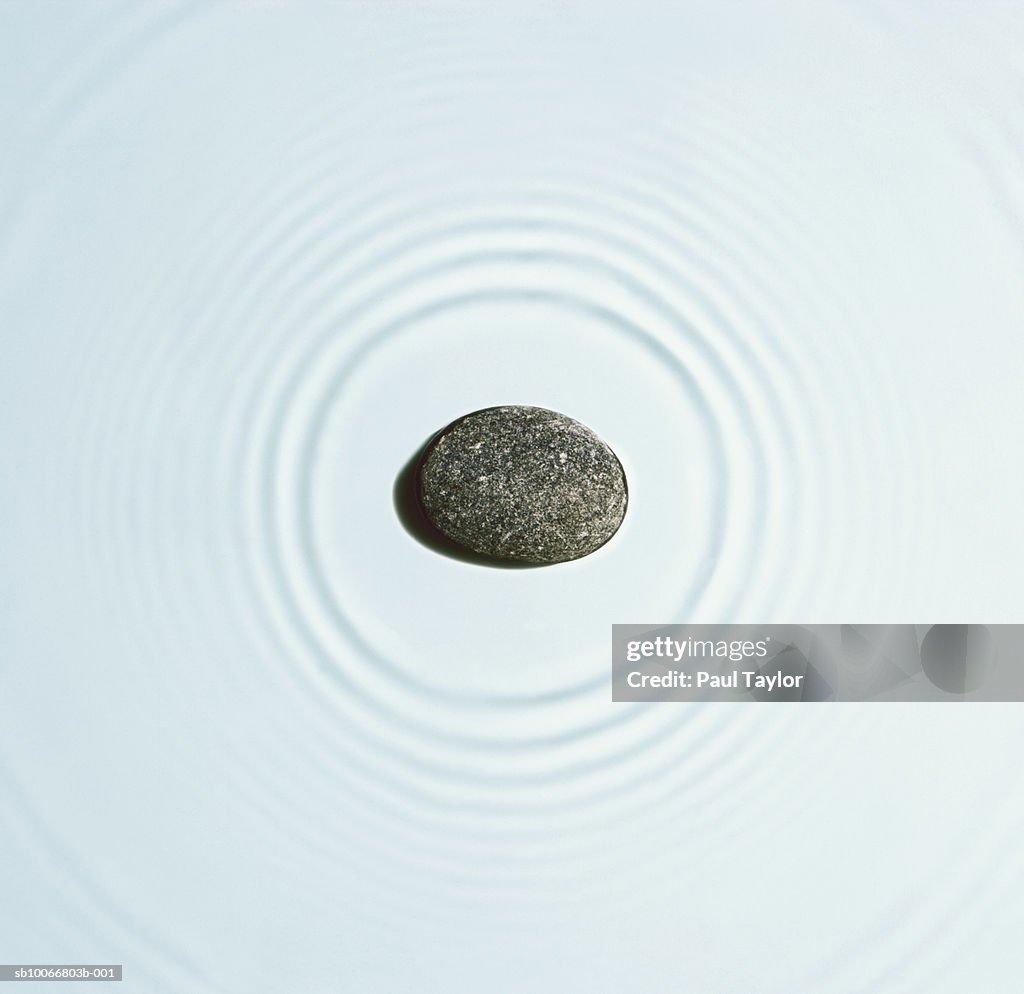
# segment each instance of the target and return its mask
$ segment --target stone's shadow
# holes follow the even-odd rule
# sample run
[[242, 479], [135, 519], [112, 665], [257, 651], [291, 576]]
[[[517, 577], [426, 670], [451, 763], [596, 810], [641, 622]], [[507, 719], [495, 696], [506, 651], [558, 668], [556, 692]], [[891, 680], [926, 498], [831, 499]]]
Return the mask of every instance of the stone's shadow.
[[396, 515], [407, 533], [425, 547], [443, 556], [467, 563], [499, 569], [533, 569], [552, 564], [508, 561], [482, 555], [456, 543], [441, 532], [430, 522], [422, 508], [419, 498], [419, 478], [420, 470], [436, 436], [432, 436], [416, 452], [401, 469], [395, 480], [392, 493]]

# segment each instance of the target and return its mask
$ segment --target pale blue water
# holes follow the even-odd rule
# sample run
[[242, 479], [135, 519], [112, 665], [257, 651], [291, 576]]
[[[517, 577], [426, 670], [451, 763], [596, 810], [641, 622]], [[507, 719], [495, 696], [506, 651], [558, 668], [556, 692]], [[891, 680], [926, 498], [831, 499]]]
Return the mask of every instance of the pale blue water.
[[[1011, 4], [684, 3], [674, 5], [17, 4], [0, 7], [0, 335], [0, 539], [0, 961], [125, 964], [124, 993], [703, 991], [723, 994], [1016, 992], [1023, 963], [1021, 714], [1015, 706], [766, 708], [612, 705], [608, 673], [610, 623], [702, 620], [834, 622], [1021, 621], [1024, 478], [1017, 452], [1024, 409], [1023, 9]], [[489, 571], [430, 553], [400, 527], [390, 497], [396, 473], [429, 433], [469, 410], [504, 403], [540, 404], [580, 418], [614, 446], [630, 477], [630, 513], [617, 538], [593, 557], [550, 570]]]

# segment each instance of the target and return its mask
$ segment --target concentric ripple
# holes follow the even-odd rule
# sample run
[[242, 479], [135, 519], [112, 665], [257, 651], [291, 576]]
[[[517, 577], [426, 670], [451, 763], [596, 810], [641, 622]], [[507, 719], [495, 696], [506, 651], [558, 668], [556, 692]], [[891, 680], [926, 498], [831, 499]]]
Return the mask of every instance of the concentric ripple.
[[[167, 310], [158, 298], [138, 308], [147, 357], [139, 364], [133, 401], [113, 416], [166, 443], [152, 454], [136, 450], [123, 465], [134, 485], [149, 470], [160, 505], [140, 504], [133, 540], [149, 547], [134, 563], [159, 562], [160, 589], [148, 589], [144, 574], [124, 581], [142, 596], [141, 615], [176, 609], [168, 634], [195, 617], [192, 603], [229, 603], [260, 661], [274, 645], [273, 669], [247, 675], [301, 695], [310, 724], [288, 746], [306, 759], [293, 791], [310, 798], [339, 783], [391, 834], [406, 861], [439, 851], [464, 860], [451, 832], [512, 854], [529, 826], [560, 818], [622, 818], [652, 791], [654, 753], [666, 756], [656, 798], [684, 785], [691, 818], [732, 795], [730, 777], [699, 780], [699, 752], [717, 753], [708, 734], [735, 734], [738, 715], [711, 720], [649, 708], [607, 709], [606, 618], [584, 604], [565, 616], [566, 592], [590, 586], [633, 588], [633, 610], [672, 619], [730, 617], [740, 603], [767, 610], [795, 588], [807, 516], [840, 504], [829, 476], [808, 473], [816, 458], [854, 446], [819, 437], [823, 370], [784, 346], [797, 339], [794, 316], [772, 288], [771, 257], [800, 235], [770, 208], [787, 194], [752, 183], [728, 144], [719, 164], [715, 130], [678, 141], [677, 162], [649, 148], [652, 178], [624, 183], [614, 160], [572, 182], [547, 179], [492, 190], [454, 189], [435, 173], [418, 177], [347, 163], [342, 139], [306, 137], [294, 174], [246, 197], [205, 234], [184, 281], [194, 289], [165, 349], [142, 316]], [[396, 471], [429, 429], [465, 408], [522, 399], [573, 410], [607, 434], [630, 465], [641, 523], [622, 549], [523, 587], [519, 576], [457, 577], [402, 535], [384, 498]], [[212, 530], [203, 540], [223, 549], [211, 578], [233, 575], [232, 589], [196, 593], [194, 571], [169, 590], [170, 550], [153, 544], [184, 507], [199, 520], [219, 519], [234, 537], [228, 546]], [[219, 392], [223, 413], [204, 444], [218, 475], [196, 494], [180, 491], [195, 478], [194, 427], [180, 420], [190, 405], [205, 411]], [[256, 793], [279, 797], [293, 830], [311, 814], [289, 786], [258, 768]], [[456, 620], [461, 610], [489, 621], [500, 640]], [[803, 321], [829, 309], [811, 292]], [[678, 466], [668, 467], [655, 454], [679, 452]], [[657, 173], [681, 168], [672, 188]], [[459, 368], [468, 356], [472, 383]]]
[[[577, 678], [523, 691], [522, 673], [486, 671], [480, 688], [470, 693], [464, 672], [451, 669], [453, 657], [489, 663], [487, 645], [473, 659], [465, 644], [408, 651], [422, 639], [419, 628], [397, 652], [381, 645], [406, 623], [400, 608], [375, 618], [360, 589], [383, 601], [388, 579], [373, 574], [374, 549], [357, 548], [346, 556], [338, 521], [363, 531], [369, 507], [346, 508], [354, 479], [368, 501], [378, 500], [388, 475], [372, 490], [374, 468], [357, 462], [360, 441], [369, 449], [377, 441], [364, 426], [387, 411], [365, 406], [386, 382], [411, 383], [458, 367], [452, 355], [474, 347], [459, 322], [466, 311], [476, 339], [515, 313], [537, 348], [544, 337], [570, 322], [583, 323], [589, 346], [610, 336], [629, 361], [655, 364], [675, 381], [670, 394], [687, 405], [676, 417], [700, 428], [692, 451], [698, 454], [706, 520], [690, 521], [688, 532], [701, 537], [696, 550], [679, 541], [690, 574], [667, 586], [665, 573], [650, 571], [669, 616], [686, 618], [701, 610], [729, 553], [723, 546], [728, 533], [756, 581], [761, 542], [780, 487], [797, 508], [806, 492], [794, 455], [797, 418], [783, 419], [778, 390], [764, 391], [781, 368], [799, 393], [800, 364], [774, 353], [770, 373], [751, 326], [766, 309], [731, 300], [734, 319], [715, 300], [724, 296], [708, 252], [699, 255], [700, 237], [670, 214], [649, 220], [636, 195], [611, 188], [603, 197], [549, 188], [506, 196], [507, 206], [462, 195], [442, 202], [385, 208], [372, 196], [367, 219], [347, 217], [340, 245], [323, 238], [337, 194], [329, 193], [299, 215], [312, 219], [310, 236], [292, 227], [285, 245], [264, 254], [260, 283], [282, 291], [248, 305], [244, 313], [312, 344], [273, 358], [274, 378], [260, 380], [260, 405], [237, 418], [250, 428], [251, 475], [248, 534], [265, 535], [268, 557], [255, 574], [264, 577], [267, 615], [284, 623], [280, 637], [310, 659], [310, 697], [319, 702], [326, 691], [345, 714], [348, 732], [362, 720], [377, 752], [437, 784], [479, 792], [476, 802], [486, 813], [494, 791], [535, 790], [543, 811], [543, 784], [581, 778], [588, 794], [630, 774], [615, 767], [681, 734], [679, 718], [626, 709], [610, 717], [602, 704], [606, 678], [602, 661], [584, 660]], [[517, 641], [516, 655], [544, 658], [547, 631], [533, 647]], [[411, 435], [383, 466], [391, 472], [419, 439]], [[294, 186], [316, 192], [321, 181], [307, 174]], [[339, 166], [331, 161], [319, 176], [334, 184]], [[735, 491], [750, 491], [759, 499], [743, 500]], [[769, 486], [767, 465], [777, 473]]]

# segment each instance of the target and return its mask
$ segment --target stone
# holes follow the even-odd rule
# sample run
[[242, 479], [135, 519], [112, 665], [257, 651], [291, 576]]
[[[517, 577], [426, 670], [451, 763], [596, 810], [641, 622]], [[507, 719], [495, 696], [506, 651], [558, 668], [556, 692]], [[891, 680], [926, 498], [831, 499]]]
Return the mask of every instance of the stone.
[[502, 406], [476, 411], [453, 422], [432, 439], [421, 458], [417, 479], [418, 498], [429, 522], [449, 540], [483, 558], [513, 563], [550, 564], [578, 559], [595, 551], [613, 537], [624, 517], [628, 501], [625, 474], [615, 452], [588, 427], [560, 413], [533, 406]]

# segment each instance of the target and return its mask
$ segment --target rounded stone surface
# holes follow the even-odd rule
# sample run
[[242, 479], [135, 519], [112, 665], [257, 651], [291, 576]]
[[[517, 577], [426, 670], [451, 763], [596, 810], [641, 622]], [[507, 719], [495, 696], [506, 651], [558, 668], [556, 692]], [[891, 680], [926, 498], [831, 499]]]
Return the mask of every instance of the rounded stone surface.
[[612, 537], [624, 519], [627, 503], [627, 486], [623, 469], [611, 448], [586, 426], [560, 413], [533, 406], [507, 406], [484, 409], [464, 416], [441, 431], [426, 448], [418, 471], [418, 497], [429, 522], [450, 540], [481, 557], [510, 562], [549, 564], [578, 559], [596, 550]]

